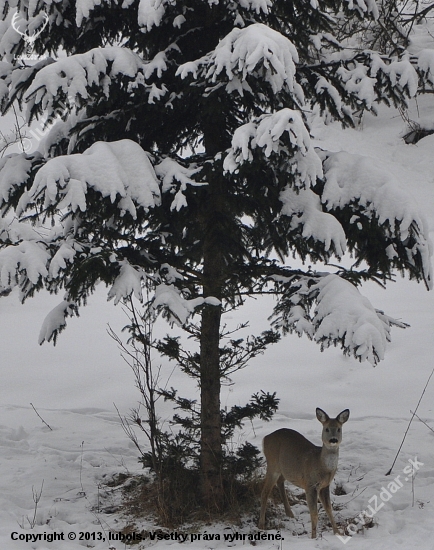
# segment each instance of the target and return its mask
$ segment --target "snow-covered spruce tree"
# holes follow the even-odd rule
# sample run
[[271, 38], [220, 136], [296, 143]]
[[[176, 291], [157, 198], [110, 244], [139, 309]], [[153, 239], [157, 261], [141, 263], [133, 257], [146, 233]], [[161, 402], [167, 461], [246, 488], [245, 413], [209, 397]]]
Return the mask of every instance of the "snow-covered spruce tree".
[[[141, 299], [141, 282], [146, 275], [155, 278], [154, 306], [182, 326], [194, 312], [200, 313], [198, 373], [201, 393], [201, 463], [204, 500], [210, 506], [221, 506], [224, 497], [221, 481], [220, 340], [222, 312], [242, 304], [245, 296], [268, 291], [280, 296], [275, 313], [275, 328], [307, 335], [323, 345], [340, 344], [345, 352], [375, 363], [382, 358], [393, 320], [373, 308], [355, 287], [363, 279], [387, 280], [396, 269], [431, 287], [430, 249], [425, 226], [410, 198], [398, 192], [390, 175], [373, 162], [357, 155], [314, 150], [309, 136], [308, 117], [312, 110], [351, 126], [352, 112], [375, 108], [375, 101], [398, 104], [434, 81], [434, 50], [411, 57], [404, 51], [392, 60], [380, 52], [345, 49], [333, 34], [342, 18], [377, 18], [375, 0], [182, 0], [58, 0], [1, 0], [0, 53], [0, 95], [4, 111], [18, 101], [30, 121], [62, 114], [38, 152], [5, 157], [0, 164], [1, 249], [0, 272], [2, 293], [18, 285], [22, 301], [41, 288], [63, 293], [64, 299], [44, 322], [39, 341], [54, 339], [100, 282], [110, 286], [109, 295], [116, 303], [132, 293]], [[21, 30], [37, 31], [47, 13], [50, 21], [33, 46], [40, 60], [29, 67], [19, 57], [27, 46], [10, 24], [16, 11]], [[352, 252], [353, 269], [330, 272], [292, 269], [287, 262], [292, 256], [323, 264]]]

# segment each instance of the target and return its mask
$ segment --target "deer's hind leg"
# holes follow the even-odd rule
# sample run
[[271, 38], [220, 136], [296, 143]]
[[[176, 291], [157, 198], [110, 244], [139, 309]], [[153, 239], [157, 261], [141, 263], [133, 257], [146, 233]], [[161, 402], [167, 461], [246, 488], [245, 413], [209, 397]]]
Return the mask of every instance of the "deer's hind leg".
[[285, 478], [281, 474], [277, 481], [277, 486], [282, 500], [284, 505], [285, 511], [287, 516], [294, 519], [294, 515], [290, 506], [285, 488], [284, 481], [285, 483]]
[[270, 494], [279, 477], [279, 474], [275, 472], [268, 466], [261, 495], [261, 509], [259, 522], [257, 527], [261, 530], [265, 530], [265, 519], [267, 502]]

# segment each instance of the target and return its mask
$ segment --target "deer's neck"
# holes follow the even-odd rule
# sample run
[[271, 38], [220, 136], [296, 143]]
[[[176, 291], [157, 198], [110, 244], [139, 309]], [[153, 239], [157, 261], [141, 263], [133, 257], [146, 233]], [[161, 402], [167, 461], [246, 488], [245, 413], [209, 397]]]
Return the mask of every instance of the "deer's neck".
[[328, 448], [323, 445], [321, 452], [321, 461], [326, 469], [329, 471], [336, 471], [338, 465], [339, 451], [339, 447], [333, 448], [332, 449]]

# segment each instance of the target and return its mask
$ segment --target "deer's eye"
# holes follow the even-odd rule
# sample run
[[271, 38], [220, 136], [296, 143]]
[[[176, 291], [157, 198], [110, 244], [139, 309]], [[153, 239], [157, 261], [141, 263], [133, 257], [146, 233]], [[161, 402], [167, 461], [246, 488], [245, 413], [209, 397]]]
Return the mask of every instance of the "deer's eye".
[[340, 433], [341, 431], [340, 427], [339, 429], [338, 427], [337, 432]]
[[326, 428], [325, 431], [328, 432], [330, 431], [329, 428]]

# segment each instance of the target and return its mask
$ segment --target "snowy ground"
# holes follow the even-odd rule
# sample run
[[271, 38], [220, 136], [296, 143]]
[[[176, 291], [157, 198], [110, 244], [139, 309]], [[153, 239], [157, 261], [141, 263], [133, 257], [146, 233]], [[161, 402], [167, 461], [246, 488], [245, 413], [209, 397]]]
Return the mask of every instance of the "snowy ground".
[[[121, 308], [106, 303], [103, 291], [92, 299], [79, 318], [70, 320], [67, 331], [59, 337], [57, 347], [36, 344], [40, 325], [57, 298], [40, 295], [21, 307], [14, 294], [0, 300], [0, 321], [2, 378], [0, 388], [0, 547], [9, 550], [71, 550], [83, 547], [125, 549], [124, 543], [108, 540], [109, 532], [119, 531], [126, 521], [119, 512], [107, 513], [117, 493], [103, 486], [104, 475], [141, 472], [135, 449], [123, 433], [113, 403], [126, 415], [137, 399], [133, 377], [106, 331], [108, 321], [118, 332], [124, 321]], [[386, 477], [422, 391], [433, 368], [434, 293], [400, 278], [385, 291], [371, 283], [363, 290], [377, 308], [412, 325], [406, 330], [395, 329], [385, 360], [375, 368], [344, 357], [335, 349], [321, 353], [315, 343], [289, 336], [233, 378], [236, 384], [225, 389], [222, 405], [243, 404], [257, 390], [276, 391], [281, 400], [279, 410], [271, 424], [257, 423], [242, 435], [259, 446], [263, 435], [285, 425], [299, 430], [316, 443], [320, 441], [320, 425], [314, 416], [317, 405], [334, 415], [349, 407], [352, 416], [345, 426], [336, 481], [343, 484], [347, 494], [332, 497], [342, 509], [335, 513], [339, 522], [376, 509], [373, 528], [356, 534], [345, 544], [327, 528], [313, 542], [309, 537], [310, 519], [305, 505], [294, 506], [295, 520], [284, 521], [284, 528], [278, 533], [284, 540], [256, 542], [263, 549], [363, 549], [433, 549], [434, 467], [434, 433], [415, 418], [390, 477]], [[313, 126], [317, 146], [327, 140], [327, 148], [364, 154], [381, 160], [403, 186], [411, 190], [434, 230], [434, 136], [427, 137], [414, 146], [404, 144], [400, 138], [406, 126], [394, 110], [383, 110], [379, 118], [367, 116], [359, 129], [342, 132], [337, 126]], [[252, 522], [243, 528], [225, 525], [207, 526], [200, 540], [189, 537], [184, 544], [196, 549], [249, 546], [249, 540], [224, 541], [224, 534], [254, 535], [257, 531]], [[268, 303], [253, 302], [234, 315], [233, 322], [249, 317], [253, 331], [264, 327]], [[418, 415], [434, 429], [434, 378], [418, 408]], [[174, 540], [153, 541], [148, 538], [136, 548], [160, 548], [179, 543]], [[175, 372], [170, 382], [183, 393], [194, 392], [183, 377]], [[419, 115], [426, 118], [432, 106], [419, 100]], [[151, 531], [157, 527], [145, 519], [137, 530]], [[409, 459], [415, 463], [414, 476], [408, 473]], [[50, 541], [54, 533], [63, 534], [65, 540]], [[41, 494], [35, 517], [34, 493]], [[89, 533], [90, 540], [80, 540], [80, 533]], [[31, 403], [52, 430], [39, 419]], [[205, 540], [205, 533], [221, 537]], [[78, 537], [68, 541], [69, 532]], [[92, 540], [100, 536], [107, 540]]]

